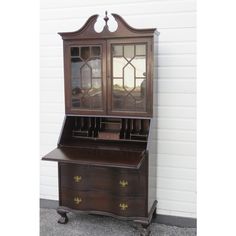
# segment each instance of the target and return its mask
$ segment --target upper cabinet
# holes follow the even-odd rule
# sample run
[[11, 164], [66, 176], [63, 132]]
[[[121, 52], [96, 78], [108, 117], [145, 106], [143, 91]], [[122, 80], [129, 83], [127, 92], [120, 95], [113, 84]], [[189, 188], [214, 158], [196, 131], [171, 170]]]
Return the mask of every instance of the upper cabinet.
[[99, 33], [95, 31], [94, 26], [97, 20], [98, 15], [91, 16], [83, 27], [79, 30], [75, 32], [63, 33], [59, 33], [62, 37], [64, 45], [64, 63], [66, 114], [88, 115], [131, 116], [148, 117], [152, 116], [153, 90], [152, 86], [153, 74], [153, 41], [155, 29], [135, 29], [130, 26], [118, 15], [112, 14], [118, 25], [117, 29], [113, 32], [109, 31], [108, 18], [106, 14], [103, 31]]

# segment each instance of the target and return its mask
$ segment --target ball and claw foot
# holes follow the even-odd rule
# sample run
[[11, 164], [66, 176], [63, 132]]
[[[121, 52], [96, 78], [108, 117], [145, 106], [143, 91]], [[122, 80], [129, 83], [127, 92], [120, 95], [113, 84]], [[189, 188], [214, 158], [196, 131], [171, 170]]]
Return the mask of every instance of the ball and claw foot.
[[142, 225], [142, 230], [141, 228], [140, 236], [150, 236], [151, 232], [150, 229], [150, 225]]
[[68, 223], [68, 219], [67, 214], [68, 212], [60, 210], [57, 210], [57, 213], [61, 216], [59, 220], [58, 221], [59, 224], [67, 224]]

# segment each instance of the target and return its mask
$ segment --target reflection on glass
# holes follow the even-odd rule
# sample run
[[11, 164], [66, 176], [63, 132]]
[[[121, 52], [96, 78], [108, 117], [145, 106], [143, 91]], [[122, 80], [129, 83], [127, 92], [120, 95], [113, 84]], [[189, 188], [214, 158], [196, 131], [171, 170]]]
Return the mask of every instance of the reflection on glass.
[[83, 60], [87, 60], [90, 56], [90, 48], [88, 47], [81, 47], [81, 57]]
[[125, 58], [121, 57], [114, 57], [113, 60], [113, 77], [123, 77], [123, 69], [126, 64], [127, 64], [127, 60], [126, 62]]
[[83, 64], [82, 60], [79, 58], [71, 58], [71, 71], [72, 87], [72, 95], [74, 95], [74, 96], [79, 94], [80, 92], [81, 94], [80, 87], [81, 87], [80, 80], [80, 69]]
[[136, 79], [136, 83], [135, 87], [138, 88], [144, 86], [146, 86], [142, 84], [145, 84], [145, 79]]
[[136, 69], [136, 77], [146, 77], [146, 57], [144, 56], [137, 56], [132, 60], [131, 64], [132, 62], [132, 64]]
[[145, 97], [146, 85], [146, 80], [142, 79], [136, 79], [136, 86], [134, 90], [133, 92], [132, 90], [132, 94], [135, 98], [137, 100], [143, 99]]
[[91, 49], [91, 56], [95, 56], [96, 57], [100, 56], [100, 50], [101, 52], [100, 47], [96, 46], [93, 46]]
[[123, 81], [123, 79], [113, 79], [113, 106], [117, 108], [117, 109], [121, 109], [122, 108], [123, 98], [126, 94], [127, 96], [127, 91], [124, 90]]
[[115, 90], [119, 89], [117, 90], [123, 89], [123, 79], [113, 79], [113, 89], [117, 89]]
[[131, 95], [133, 94], [128, 94], [124, 99], [125, 105], [125, 109], [128, 110], [136, 110], [136, 103], [135, 98]]
[[101, 62], [101, 46], [85, 46], [83, 47], [71, 47], [71, 68], [72, 102], [72, 108], [93, 109], [102, 109], [102, 97]]
[[95, 89], [101, 89], [101, 79], [92, 79], [92, 88]]
[[125, 57], [129, 60], [134, 57], [134, 45], [125, 45], [124, 48], [124, 57]]
[[93, 98], [92, 106], [90, 106], [94, 109], [98, 109], [101, 108], [102, 101], [101, 90], [100, 92], [96, 94]]
[[112, 49], [113, 53], [113, 56], [123, 56], [123, 46], [117, 45], [115, 46], [113, 46], [113, 51]]
[[88, 61], [88, 65], [92, 68], [92, 77], [101, 77], [101, 59], [99, 58], [93, 58]]
[[112, 72], [112, 110], [141, 111], [146, 111], [146, 44], [127, 44], [125, 45], [117, 45], [113, 46], [112, 57], [112, 65], [113, 63]]
[[132, 90], [134, 87], [135, 86], [134, 67], [132, 67], [129, 63], [124, 69], [124, 88], [127, 90]]
[[81, 59], [79, 58], [72, 58], [71, 61], [71, 74], [72, 78], [77, 78], [77, 80], [80, 76], [80, 69], [83, 63]]
[[87, 108], [90, 108], [90, 102], [91, 104], [90, 98], [86, 93], [83, 97], [82, 96], [80, 100], [81, 102], [81, 107], [89, 109]]
[[73, 98], [72, 101], [72, 107], [77, 108], [79, 108], [81, 105], [80, 99], [76, 98], [77, 99]]
[[112, 102], [112, 106], [114, 110], [122, 110], [122, 100], [120, 99], [113, 98]]
[[91, 69], [86, 63], [81, 69], [81, 83], [82, 81], [81, 85], [82, 89], [87, 89], [91, 88]]
[[72, 79], [72, 94], [73, 96], [77, 96], [81, 93], [80, 82], [78, 79], [74, 79], [73, 81]]
[[139, 55], [146, 55], [146, 45], [144, 44], [140, 45], [136, 45], [136, 53], [137, 57]]

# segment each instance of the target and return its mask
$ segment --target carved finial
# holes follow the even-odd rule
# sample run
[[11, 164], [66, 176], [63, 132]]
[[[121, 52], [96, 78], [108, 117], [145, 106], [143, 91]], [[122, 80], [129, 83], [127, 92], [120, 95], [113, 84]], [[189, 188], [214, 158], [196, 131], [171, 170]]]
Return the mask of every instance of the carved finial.
[[105, 15], [104, 20], [107, 26], [107, 22], [109, 19], [107, 15], [107, 11], [105, 11]]

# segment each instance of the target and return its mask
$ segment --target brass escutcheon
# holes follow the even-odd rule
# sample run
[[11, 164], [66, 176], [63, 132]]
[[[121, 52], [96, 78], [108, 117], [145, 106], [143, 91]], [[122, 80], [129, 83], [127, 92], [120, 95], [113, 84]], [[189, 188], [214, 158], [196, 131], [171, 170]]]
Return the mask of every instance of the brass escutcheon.
[[121, 187], [125, 187], [128, 186], [128, 181], [123, 180], [119, 180], [121, 181], [119, 182]]
[[120, 206], [121, 210], [125, 211], [128, 207], [128, 204], [122, 203], [120, 203], [119, 208]]
[[80, 176], [74, 176], [74, 181], [78, 183], [79, 182], [81, 181], [82, 177]]
[[74, 200], [75, 204], [79, 205], [82, 201], [82, 199], [78, 197], [75, 197]]

